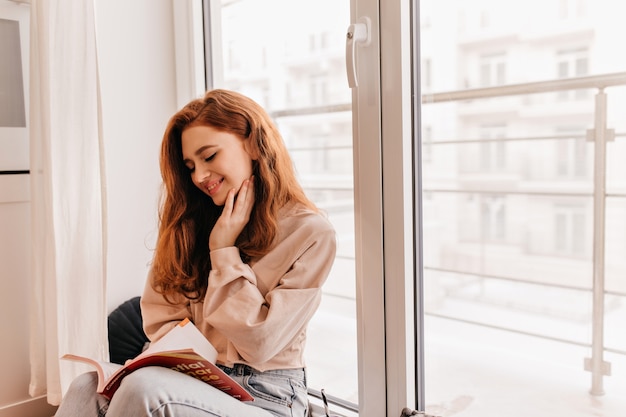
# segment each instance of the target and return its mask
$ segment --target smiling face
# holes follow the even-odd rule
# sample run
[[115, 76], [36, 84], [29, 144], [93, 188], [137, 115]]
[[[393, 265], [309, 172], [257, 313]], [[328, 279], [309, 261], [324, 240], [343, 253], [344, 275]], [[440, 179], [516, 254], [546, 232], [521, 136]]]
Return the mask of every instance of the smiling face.
[[218, 130], [212, 127], [204, 125], [197, 125], [186, 128], [182, 133], [182, 153], [185, 164], [190, 171], [191, 179], [196, 186], [211, 198], [216, 206], [224, 206], [229, 189], [234, 189], [238, 192], [244, 180], [250, 178], [253, 172], [252, 158], [245, 148], [243, 139], [231, 133]]

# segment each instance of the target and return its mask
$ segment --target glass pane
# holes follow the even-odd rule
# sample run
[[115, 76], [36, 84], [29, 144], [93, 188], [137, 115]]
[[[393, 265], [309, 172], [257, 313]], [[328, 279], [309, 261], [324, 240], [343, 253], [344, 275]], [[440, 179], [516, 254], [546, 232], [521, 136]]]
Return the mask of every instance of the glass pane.
[[[421, 60], [430, 66], [429, 86], [423, 86], [422, 127], [425, 382], [426, 410], [431, 415], [472, 417], [554, 417], [621, 416], [626, 408], [626, 255], [626, 119], [623, 112], [626, 104], [626, 56], [618, 52], [616, 41], [626, 36], [626, 28], [617, 16], [626, 10], [626, 6], [588, 0], [509, 2], [490, 0], [421, 0]], [[608, 127], [615, 130], [615, 138], [606, 144], [607, 162], [596, 161], [596, 144], [587, 133], [594, 130], [596, 97], [601, 84], [561, 87], [560, 79], [621, 73], [621, 81], [603, 90], [607, 97]], [[528, 85], [519, 95], [494, 86], [501, 84]], [[597, 172], [606, 174], [606, 193], [595, 181]], [[597, 213], [605, 215], [605, 224], [595, 221]], [[540, 89], [553, 81], [554, 88]], [[455, 100], [454, 92], [466, 93]]]
[[358, 399], [354, 247], [354, 217], [352, 159], [351, 91], [348, 87], [345, 72], [345, 31], [350, 20], [350, 4], [348, 0], [297, 1], [291, 0], [222, 0], [219, 8], [221, 32], [212, 32], [213, 39], [218, 39], [223, 57], [212, 57], [218, 73], [223, 73], [223, 79], [216, 81], [214, 87], [232, 89], [246, 94], [264, 106], [275, 120], [290, 151], [300, 179], [306, 191], [318, 206], [327, 212], [337, 231], [338, 250], [334, 267], [325, 286], [322, 304], [309, 327], [306, 355], [309, 387], [319, 391], [323, 388], [327, 394], [356, 404]]

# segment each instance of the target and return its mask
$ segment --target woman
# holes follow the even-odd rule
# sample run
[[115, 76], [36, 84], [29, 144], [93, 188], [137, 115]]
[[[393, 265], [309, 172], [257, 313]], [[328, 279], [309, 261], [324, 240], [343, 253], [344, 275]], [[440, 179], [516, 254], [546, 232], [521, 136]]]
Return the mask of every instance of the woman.
[[240, 94], [224, 90], [211, 90], [201, 99], [192, 101], [172, 117], [165, 131], [161, 152], [161, 169], [164, 185], [157, 245], [151, 270], [141, 301], [144, 330], [151, 341], [157, 340], [183, 319], [190, 318], [218, 351], [217, 363], [256, 399], [252, 402], [242, 402], [194, 378], [163, 368], [145, 368], [127, 376], [111, 401], [95, 394], [95, 377], [91, 372], [74, 381], [57, 413], [57, 417], [80, 415], [121, 416], [213, 416], [230, 417], [253, 416], [306, 416], [308, 405], [304, 357], [307, 324], [320, 304], [321, 288], [333, 264], [336, 247], [335, 233], [331, 225], [304, 193], [296, 178], [292, 162], [280, 134], [268, 115], [256, 102]]

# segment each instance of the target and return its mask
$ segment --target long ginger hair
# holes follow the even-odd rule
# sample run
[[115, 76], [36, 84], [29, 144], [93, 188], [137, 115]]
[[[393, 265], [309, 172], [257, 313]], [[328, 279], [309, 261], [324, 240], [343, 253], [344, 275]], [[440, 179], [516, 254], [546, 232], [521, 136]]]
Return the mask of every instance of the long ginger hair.
[[215, 205], [211, 199], [193, 184], [189, 170], [183, 162], [181, 137], [184, 130], [192, 126], [204, 125], [239, 136], [246, 141], [246, 148], [253, 158], [253, 167], [255, 202], [249, 221], [236, 242], [244, 261], [265, 255], [271, 248], [277, 234], [279, 209], [289, 202], [297, 202], [317, 212], [316, 207], [307, 197], [297, 179], [292, 161], [278, 129], [264, 109], [250, 98], [232, 91], [218, 89], [207, 92], [203, 98], [193, 100], [171, 117], [165, 131], [161, 147], [160, 166], [163, 182], [159, 218], [159, 231], [152, 269], [152, 286], [168, 300], [178, 293], [191, 300], [203, 299], [206, 290], [211, 266], [208, 241], [210, 233], [223, 208]]

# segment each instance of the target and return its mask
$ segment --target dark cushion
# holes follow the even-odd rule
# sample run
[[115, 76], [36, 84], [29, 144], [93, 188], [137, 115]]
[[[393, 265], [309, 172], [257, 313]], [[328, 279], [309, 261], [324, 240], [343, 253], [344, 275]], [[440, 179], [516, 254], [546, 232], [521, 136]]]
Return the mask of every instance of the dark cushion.
[[126, 360], [134, 358], [143, 351], [145, 345], [148, 339], [143, 330], [140, 306], [140, 297], [138, 296], [130, 299], [123, 303], [110, 313], [108, 317], [108, 332], [110, 359], [112, 363], [124, 364]]

